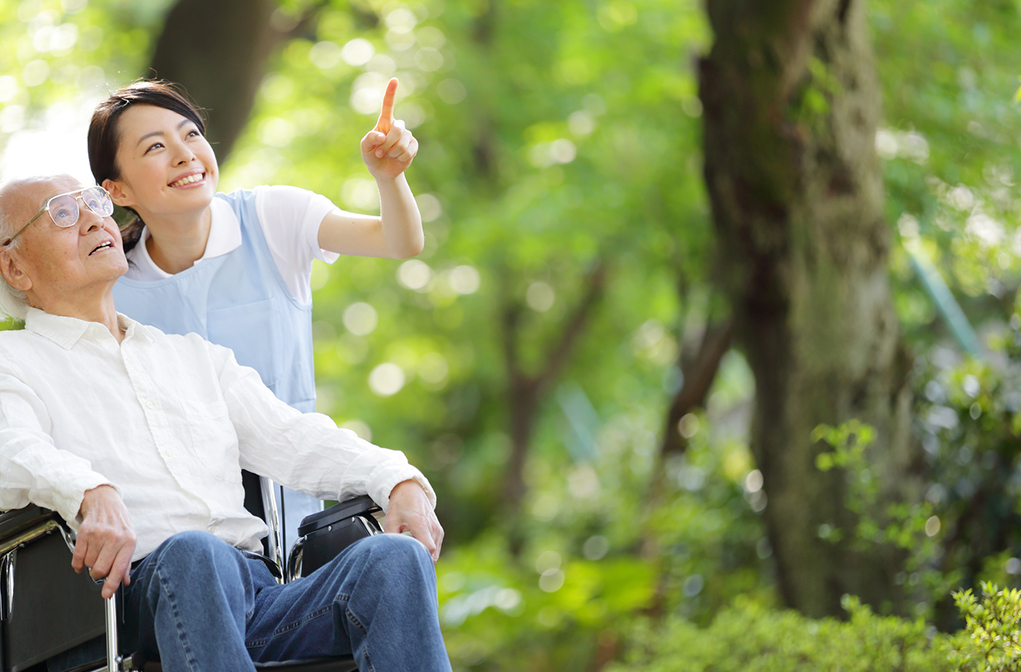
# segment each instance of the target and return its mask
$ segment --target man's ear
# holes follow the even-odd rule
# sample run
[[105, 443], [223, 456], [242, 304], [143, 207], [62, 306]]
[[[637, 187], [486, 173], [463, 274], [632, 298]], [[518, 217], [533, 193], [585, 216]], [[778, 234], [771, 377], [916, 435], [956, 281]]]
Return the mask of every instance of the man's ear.
[[114, 181], [108, 178], [104, 180], [101, 186], [109, 193], [114, 204], [123, 207], [129, 207], [133, 205], [132, 199], [130, 198], [129, 194], [120, 181]]
[[16, 256], [11, 249], [8, 247], [0, 250], [0, 274], [8, 284], [16, 289], [27, 292], [32, 287], [32, 283], [31, 279], [22, 267]]

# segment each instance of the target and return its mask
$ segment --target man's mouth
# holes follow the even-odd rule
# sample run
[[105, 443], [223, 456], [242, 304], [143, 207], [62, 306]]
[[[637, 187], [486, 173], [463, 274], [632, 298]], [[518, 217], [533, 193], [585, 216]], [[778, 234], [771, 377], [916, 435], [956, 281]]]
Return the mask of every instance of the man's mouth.
[[180, 187], [200, 181], [204, 179], [206, 173], [202, 172], [203, 173], [196, 173], [189, 175], [169, 184], [170, 187]]
[[112, 247], [112, 243], [108, 241], [102, 243], [92, 250], [89, 254], [90, 256], [98, 251]]

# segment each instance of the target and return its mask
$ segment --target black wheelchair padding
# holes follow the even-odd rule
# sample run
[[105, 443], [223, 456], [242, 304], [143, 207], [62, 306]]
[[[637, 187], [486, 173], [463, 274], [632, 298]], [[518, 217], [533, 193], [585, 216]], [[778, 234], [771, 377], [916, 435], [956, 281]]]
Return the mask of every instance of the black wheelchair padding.
[[382, 511], [367, 494], [340, 503], [304, 518], [297, 529], [302, 546], [301, 576], [307, 576], [339, 554], [344, 549], [360, 539], [381, 532], [381, 528], [373, 514]]
[[[0, 623], [0, 669], [21, 672], [68, 648], [105, 635], [104, 603], [101, 597], [101, 588], [86, 573], [76, 574], [71, 567], [71, 554], [58, 530], [17, 548], [14, 563], [14, 596], [10, 615]], [[52, 519], [61, 522], [57, 514], [35, 506], [0, 514], [0, 538], [7, 538]], [[0, 592], [5, 602], [9, 598], [5, 584]]]
[[[76, 574], [70, 566], [71, 554], [60, 531], [55, 529], [18, 547], [14, 554], [14, 597], [10, 615], [0, 610], [0, 672], [39, 672], [46, 669], [45, 661], [90, 641], [105, 651], [105, 616], [101, 588], [86, 573]], [[367, 496], [360, 496], [305, 518], [299, 528], [304, 545], [303, 576], [329, 561], [341, 550], [359, 539], [381, 531], [374, 515], [382, 510]], [[51, 522], [64, 525], [58, 514], [36, 506], [0, 513], [0, 544]], [[350, 657], [340, 657], [256, 664], [257, 670], [281, 672], [357, 672], [357, 666]], [[72, 670], [95, 670], [104, 663], [104, 659], [77, 666]], [[0, 600], [6, 606], [9, 596], [7, 582], [0, 581]]]

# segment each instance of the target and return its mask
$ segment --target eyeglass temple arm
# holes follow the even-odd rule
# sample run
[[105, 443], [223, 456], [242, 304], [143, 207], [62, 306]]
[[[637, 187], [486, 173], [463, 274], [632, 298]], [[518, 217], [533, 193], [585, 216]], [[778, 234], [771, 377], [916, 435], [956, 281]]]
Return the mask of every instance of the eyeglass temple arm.
[[46, 207], [42, 208], [36, 216], [31, 219], [28, 223], [12, 236], [3, 243], [3, 246], [7, 246], [25, 230], [44, 213], [46, 212]]

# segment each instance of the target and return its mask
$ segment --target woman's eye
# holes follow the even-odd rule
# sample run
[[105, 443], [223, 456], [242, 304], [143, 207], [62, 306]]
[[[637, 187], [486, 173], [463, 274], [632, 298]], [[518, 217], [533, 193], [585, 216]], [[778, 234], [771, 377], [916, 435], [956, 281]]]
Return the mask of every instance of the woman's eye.
[[197, 137], [201, 137], [199, 132], [197, 130], [193, 129], [189, 131], [186, 137], [190, 138]]
[[148, 153], [154, 150], [154, 149], [158, 149], [163, 147], [162, 143], [157, 142], [150, 146], [148, 148], [145, 153]]

